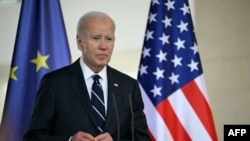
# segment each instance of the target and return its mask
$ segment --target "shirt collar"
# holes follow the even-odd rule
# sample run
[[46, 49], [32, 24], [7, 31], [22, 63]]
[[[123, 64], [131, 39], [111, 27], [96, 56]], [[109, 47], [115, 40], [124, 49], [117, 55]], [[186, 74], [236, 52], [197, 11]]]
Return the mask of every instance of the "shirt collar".
[[[80, 64], [83, 74], [85, 81], [91, 78], [93, 78], [91, 77], [97, 73], [95, 73], [84, 63], [82, 56], [80, 59]], [[105, 64], [105, 67], [97, 74], [102, 78], [100, 79], [104, 79], [104, 81], [107, 77], [107, 67]]]

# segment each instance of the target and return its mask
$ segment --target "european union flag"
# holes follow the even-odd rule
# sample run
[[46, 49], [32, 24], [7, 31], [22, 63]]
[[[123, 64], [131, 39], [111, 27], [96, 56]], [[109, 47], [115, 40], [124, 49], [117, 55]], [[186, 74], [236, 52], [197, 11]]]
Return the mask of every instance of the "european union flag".
[[71, 63], [71, 58], [65, 29], [59, 0], [23, 0], [22, 3], [18, 26], [11, 67], [10, 74], [6, 96], [5, 104], [1, 128], [1, 141], [21, 141], [23, 135], [26, 131], [31, 116], [35, 95], [41, 78], [44, 74], [56, 69], [62, 67]]

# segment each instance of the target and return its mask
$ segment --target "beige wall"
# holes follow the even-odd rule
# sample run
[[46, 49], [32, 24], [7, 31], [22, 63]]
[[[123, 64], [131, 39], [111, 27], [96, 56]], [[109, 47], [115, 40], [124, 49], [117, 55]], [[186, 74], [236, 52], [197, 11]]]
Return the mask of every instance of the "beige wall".
[[[248, 15], [250, 12], [250, 0], [195, 0], [195, 11], [196, 31], [197, 39], [206, 81], [209, 96], [216, 125], [216, 128], [220, 141], [223, 141], [223, 124], [250, 124], [250, 112], [247, 110], [250, 109], [250, 94], [248, 91], [250, 87], [250, 77], [249, 73], [250, 65], [249, 60], [250, 62], [250, 36], [249, 38], [250, 30], [250, 16]], [[128, 30], [125, 35], [120, 34], [118, 37], [122, 37], [118, 46], [121, 44], [127, 46], [131, 46], [125, 42], [129, 42], [135, 45], [128, 50], [116, 51], [110, 64], [112, 65], [136, 78], [142, 42], [144, 31], [145, 21], [143, 21], [147, 16], [149, 0], [146, 1], [148, 2], [141, 6], [141, 10], [137, 10], [137, 15], [130, 17], [128, 16], [132, 14], [121, 13], [124, 17], [119, 17], [114, 15], [118, 22], [117, 24], [123, 26], [124, 22], [118, 20], [142, 17], [143, 18], [134, 23], [127, 20], [127, 24], [130, 26], [134, 24], [144, 25], [137, 29], [136, 33], [132, 30]], [[5, 12], [6, 17], [1, 10], [7, 7], [0, 7], [0, 16], [1, 20], [0, 25], [1, 41], [0, 53], [1, 61], [3, 57], [8, 59], [6, 63], [0, 63], [0, 103], [1, 111], [4, 100], [6, 83], [8, 76], [9, 67], [12, 53], [12, 49], [6, 49], [10, 47], [13, 48], [19, 12], [19, 5], [15, 5]], [[68, 0], [61, 0], [65, 19], [64, 17], [67, 30], [73, 30], [73, 33], [68, 34], [70, 42], [74, 42], [75, 21], [78, 20], [79, 15], [73, 17], [68, 14], [73, 13], [81, 14], [84, 10], [76, 11], [68, 9], [67, 10]], [[115, 13], [119, 13], [119, 10], [127, 11], [125, 7], [129, 7], [131, 11], [138, 8], [129, 6], [134, 2], [132, 0], [122, 3], [124, 4], [123, 9], [114, 7]], [[135, 41], [126, 36], [130, 36], [128, 32], [134, 33], [137, 37], [141, 36], [140, 41]], [[72, 52], [77, 52], [75, 45], [70, 43]], [[78, 3], [71, 3], [72, 7], [76, 7]], [[89, 10], [90, 6], [85, 9], [83, 4], [81, 9]], [[7, 17], [11, 19], [2, 20], [2, 19]], [[10, 28], [6, 31], [2, 28]], [[76, 54], [73, 58], [78, 58]], [[107, 10], [107, 11], [112, 13], [112, 11]], [[118, 32], [124, 32], [118, 30]], [[1, 40], [3, 38], [6, 40]]]
[[221, 141], [223, 141], [223, 124], [250, 124], [250, 91], [249, 93], [250, 85], [250, 76], [249, 72], [250, 66], [250, 14], [250, 0], [196, 0], [196, 30], [202, 62], [206, 80], [209, 95], [214, 115], [217, 132]]

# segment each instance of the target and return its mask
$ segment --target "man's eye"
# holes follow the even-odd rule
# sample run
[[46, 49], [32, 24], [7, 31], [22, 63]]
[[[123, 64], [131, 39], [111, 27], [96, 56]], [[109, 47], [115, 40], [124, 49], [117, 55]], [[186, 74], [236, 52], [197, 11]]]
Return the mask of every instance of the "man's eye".
[[97, 40], [101, 39], [98, 37], [93, 37], [92, 39]]
[[108, 41], [112, 41], [114, 39], [110, 38], [107, 38]]

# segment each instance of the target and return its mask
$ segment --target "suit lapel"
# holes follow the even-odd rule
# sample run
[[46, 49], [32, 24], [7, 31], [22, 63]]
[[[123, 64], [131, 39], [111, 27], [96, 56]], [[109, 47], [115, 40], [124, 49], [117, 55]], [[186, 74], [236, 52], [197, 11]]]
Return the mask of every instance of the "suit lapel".
[[115, 128], [117, 127], [113, 125], [118, 125], [117, 117], [118, 115], [117, 96], [119, 93], [119, 83], [116, 78], [113, 74], [111, 69], [108, 67], [107, 66], [108, 83], [108, 106], [106, 122], [105, 131], [109, 131], [112, 127]]
[[72, 77], [70, 78], [71, 84], [75, 91], [75, 93], [79, 99], [82, 106], [84, 110], [82, 110], [88, 112], [86, 113], [89, 117], [95, 128], [97, 125], [94, 114], [88, 93], [88, 92], [85, 81], [83, 80], [84, 76], [83, 76], [79, 61], [79, 58], [73, 65], [72, 63], [72, 67], [71, 71]]
[[[72, 64], [71, 71], [71, 76], [70, 80], [71, 84], [75, 91], [75, 93], [79, 99], [81, 103], [84, 110], [82, 111], [86, 111], [89, 117], [89, 118], [93, 124], [93, 125], [96, 129], [98, 131], [97, 127], [97, 123], [95, 119], [95, 116], [93, 111], [92, 106], [88, 93], [85, 81], [84, 82], [82, 71], [80, 66], [79, 59], [77, 61]], [[117, 105], [115, 110], [115, 104], [119, 104], [117, 102], [119, 91], [119, 83], [116, 76], [115, 77], [112, 70], [108, 65], [107, 69], [108, 81], [108, 102], [107, 115], [106, 120], [105, 127], [104, 131], [109, 131], [110, 129], [118, 127], [113, 125], [118, 125], [117, 118], [118, 115], [116, 115], [119, 107]]]

